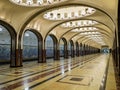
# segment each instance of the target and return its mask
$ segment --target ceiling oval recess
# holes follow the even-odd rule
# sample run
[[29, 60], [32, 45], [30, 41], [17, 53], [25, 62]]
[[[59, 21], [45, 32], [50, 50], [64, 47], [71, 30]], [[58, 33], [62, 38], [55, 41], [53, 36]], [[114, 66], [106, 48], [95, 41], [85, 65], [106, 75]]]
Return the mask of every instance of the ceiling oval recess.
[[90, 20], [74, 20], [76, 21], [71, 21], [61, 24], [61, 27], [66, 27], [64, 28], [73, 27], [79, 27], [88, 26], [92, 26], [100, 23], [96, 22], [98, 21]]
[[65, 7], [56, 8], [48, 11], [44, 13], [43, 17], [46, 19], [51, 20], [64, 20], [75, 19], [85, 17], [93, 14], [97, 11], [95, 9], [90, 7], [84, 6], [63, 6]]
[[18, 5], [32, 7], [36, 7], [43, 6], [50, 5], [62, 2], [66, 1], [68, 0], [10, 0], [11, 2]]

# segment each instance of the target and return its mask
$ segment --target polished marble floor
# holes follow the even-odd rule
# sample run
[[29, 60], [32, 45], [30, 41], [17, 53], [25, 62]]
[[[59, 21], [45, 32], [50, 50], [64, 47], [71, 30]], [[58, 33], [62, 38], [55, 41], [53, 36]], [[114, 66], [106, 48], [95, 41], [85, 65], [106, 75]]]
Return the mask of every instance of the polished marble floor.
[[[107, 54], [93, 54], [95, 55], [90, 55], [79, 57], [72, 58], [66, 59], [56, 60], [56, 61], [49, 59], [48, 58], [47, 63], [39, 63], [39, 64], [36, 62], [25, 62], [23, 65], [23, 67], [15, 68], [9, 68], [9, 65], [0, 66], [0, 90], [105, 90], [104, 85], [105, 82], [107, 82], [106, 86], [107, 85], [108, 85], [106, 89], [107, 90], [116, 90], [116, 86], [113, 67], [113, 63], [112, 60], [111, 55]], [[108, 70], [107, 73], [108, 71], [110, 77], [105, 81], [106, 74], [106, 70]], [[113, 82], [114, 80], [114, 87], [111, 88], [110, 81], [111, 78]], [[112, 70], [108, 68], [111, 67], [112, 69]], [[111, 72], [112, 74], [112, 75], [110, 74]], [[107, 89], [108, 88], [109, 86], [109, 89]]]

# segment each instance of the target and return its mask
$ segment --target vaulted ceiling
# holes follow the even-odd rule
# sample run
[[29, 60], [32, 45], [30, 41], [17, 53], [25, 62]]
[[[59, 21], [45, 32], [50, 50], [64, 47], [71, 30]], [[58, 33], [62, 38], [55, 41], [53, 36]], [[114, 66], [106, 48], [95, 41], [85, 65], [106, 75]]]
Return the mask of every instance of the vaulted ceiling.
[[44, 39], [47, 35], [52, 34], [54, 34], [57, 38], [58, 40], [63, 37], [66, 38], [67, 41], [72, 40], [75, 42], [77, 41], [80, 43], [82, 43], [100, 48], [100, 47], [104, 45], [108, 45], [111, 49], [112, 48], [115, 36], [115, 32], [116, 34], [118, 30], [117, 22], [118, 16], [118, 0], [0, 0], [0, 20], [2, 20], [10, 24], [15, 29], [18, 36], [27, 29], [34, 29], [38, 31], [42, 36]]

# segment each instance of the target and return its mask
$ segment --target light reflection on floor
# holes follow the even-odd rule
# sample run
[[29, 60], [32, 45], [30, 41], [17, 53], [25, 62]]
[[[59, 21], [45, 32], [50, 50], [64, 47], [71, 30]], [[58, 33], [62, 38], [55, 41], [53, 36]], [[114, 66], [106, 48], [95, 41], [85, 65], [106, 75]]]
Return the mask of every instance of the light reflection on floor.
[[[63, 60], [58, 61], [60, 60], [55, 61], [51, 59], [47, 60], [47, 63], [39, 63], [39, 64], [36, 62], [27, 62], [23, 64], [23, 67], [15, 68], [8, 68], [8, 65], [1, 67], [4, 67], [4, 70], [0, 69], [2, 72], [1, 74], [0, 72], [0, 90], [32, 90], [51, 90], [52, 87], [52, 90], [99, 90], [100, 84], [105, 71], [109, 55], [99, 55], [95, 54], [97, 55], [89, 55], [85, 57], [79, 57], [71, 58]], [[83, 80], [79, 81], [80, 77], [81, 78], [84, 77]], [[78, 77], [78, 81], [75, 81], [73, 80], [77, 80]], [[73, 76], [75, 77], [70, 77]], [[6, 70], [5, 68], [6, 66]], [[65, 77], [67, 78], [64, 78]]]

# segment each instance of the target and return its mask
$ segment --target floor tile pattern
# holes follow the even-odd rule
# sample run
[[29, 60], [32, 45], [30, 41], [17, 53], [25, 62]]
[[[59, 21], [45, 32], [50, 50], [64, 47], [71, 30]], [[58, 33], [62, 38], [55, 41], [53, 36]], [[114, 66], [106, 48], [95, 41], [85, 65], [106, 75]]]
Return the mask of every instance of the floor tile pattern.
[[106, 55], [97, 54], [93, 55], [90, 55], [72, 58], [67, 59], [63, 59], [54, 61], [55, 60], [49, 59], [48, 58], [47, 63], [28, 62], [23, 63], [23, 67], [14, 68], [10, 68], [9, 65], [0, 66], [0, 90], [52, 90], [50, 89], [55, 90], [99, 90], [100, 84], [107, 66], [107, 63], [109, 60], [110, 55]]

